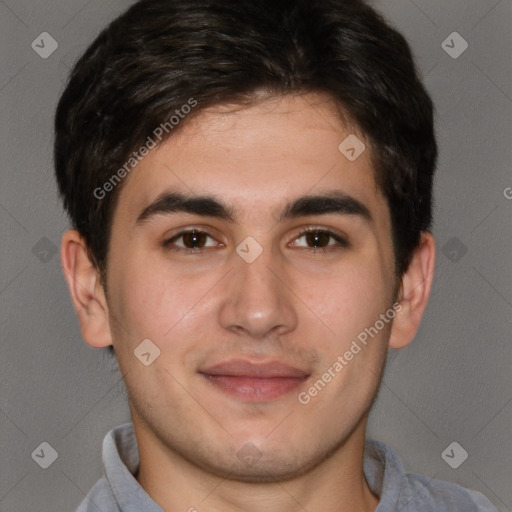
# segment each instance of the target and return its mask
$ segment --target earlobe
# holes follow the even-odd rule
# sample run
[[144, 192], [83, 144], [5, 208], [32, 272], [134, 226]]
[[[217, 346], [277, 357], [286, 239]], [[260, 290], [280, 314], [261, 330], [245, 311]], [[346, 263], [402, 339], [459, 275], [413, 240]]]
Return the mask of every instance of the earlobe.
[[72, 300], [80, 322], [82, 336], [89, 345], [96, 348], [103, 348], [112, 344], [109, 322], [108, 307], [99, 272], [89, 257], [86, 244], [81, 235], [75, 230], [69, 230], [64, 233], [61, 244], [61, 262], [63, 270], [70, 292]]
[[397, 349], [403, 348], [411, 343], [418, 330], [420, 323], [428, 302], [432, 284], [435, 265], [435, 243], [432, 234], [424, 231], [418, 246], [415, 250], [409, 266], [403, 277], [397, 301], [401, 306], [394, 319], [389, 343], [390, 347]]

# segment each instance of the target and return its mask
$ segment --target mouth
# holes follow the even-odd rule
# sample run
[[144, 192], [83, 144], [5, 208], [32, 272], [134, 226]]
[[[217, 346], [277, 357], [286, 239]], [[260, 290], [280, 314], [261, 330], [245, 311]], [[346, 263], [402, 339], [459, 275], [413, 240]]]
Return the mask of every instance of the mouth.
[[219, 391], [243, 401], [252, 402], [266, 402], [290, 393], [300, 386], [310, 375], [307, 371], [291, 366], [279, 361], [275, 361], [264, 363], [238, 359], [233, 359], [199, 371], [200, 375]]

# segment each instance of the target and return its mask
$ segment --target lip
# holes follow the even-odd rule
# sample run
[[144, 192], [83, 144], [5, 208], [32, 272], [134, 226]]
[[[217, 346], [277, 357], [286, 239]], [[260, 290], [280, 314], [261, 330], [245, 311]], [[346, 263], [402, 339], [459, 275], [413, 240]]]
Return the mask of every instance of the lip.
[[239, 359], [232, 359], [198, 371], [204, 378], [218, 390], [243, 401], [256, 402], [263, 402], [275, 399], [291, 392], [303, 383], [311, 375], [306, 371], [279, 361], [258, 362]]

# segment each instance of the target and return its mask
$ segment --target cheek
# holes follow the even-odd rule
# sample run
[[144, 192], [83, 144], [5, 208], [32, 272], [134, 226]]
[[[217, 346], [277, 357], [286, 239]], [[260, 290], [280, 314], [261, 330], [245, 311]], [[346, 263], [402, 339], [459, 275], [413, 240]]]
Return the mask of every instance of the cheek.
[[331, 335], [325, 340], [325, 344], [330, 346], [329, 352], [336, 352], [349, 345], [360, 333], [374, 324], [388, 309], [391, 305], [392, 294], [388, 281], [377, 265], [373, 268], [369, 265], [355, 263], [344, 267], [317, 286], [311, 286], [311, 283], [304, 283], [305, 303], [311, 305], [311, 309], [324, 323], [328, 328]]
[[179, 288], [171, 284], [162, 274], [162, 269], [147, 259], [137, 257], [135, 251], [128, 250], [129, 256], [123, 257], [119, 254], [117, 259], [119, 263], [111, 273], [110, 291], [112, 312], [124, 329], [118, 330], [119, 335], [124, 339], [128, 336], [136, 341], [146, 338], [158, 338], [165, 329], [172, 322], [174, 309], [169, 307], [169, 298], [180, 294]]
[[117, 332], [125, 340], [127, 333], [139, 343], [145, 337], [156, 341], [160, 346], [167, 346], [172, 337], [170, 332], [174, 333], [198, 314], [205, 294], [214, 286], [218, 276], [213, 273], [191, 273], [186, 275], [175, 265], [159, 257], [146, 257], [142, 254], [138, 258], [134, 251], [130, 251], [131, 256], [121, 259], [122, 263], [112, 275], [112, 294], [113, 312], [126, 329]]

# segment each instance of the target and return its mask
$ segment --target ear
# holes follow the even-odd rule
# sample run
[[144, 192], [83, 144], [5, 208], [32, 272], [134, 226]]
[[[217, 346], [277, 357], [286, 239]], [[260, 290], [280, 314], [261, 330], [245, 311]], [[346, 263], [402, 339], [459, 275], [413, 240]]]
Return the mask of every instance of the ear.
[[432, 234], [428, 232], [423, 232], [421, 238], [419, 246], [415, 249], [409, 266], [402, 278], [401, 287], [397, 301], [400, 306], [396, 308], [396, 315], [394, 319], [389, 343], [390, 347], [397, 349], [403, 348], [411, 343], [417, 332], [430, 295], [435, 265], [435, 243]]
[[101, 283], [99, 271], [89, 258], [85, 241], [76, 230], [69, 230], [64, 233], [61, 244], [61, 262], [64, 273], [79, 320], [83, 339], [91, 346], [97, 348], [103, 348], [112, 344], [109, 322], [108, 307], [103, 287]]

